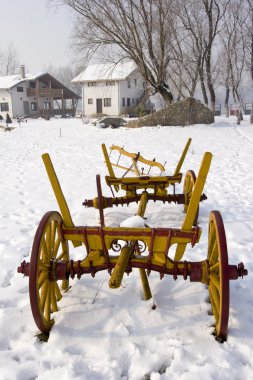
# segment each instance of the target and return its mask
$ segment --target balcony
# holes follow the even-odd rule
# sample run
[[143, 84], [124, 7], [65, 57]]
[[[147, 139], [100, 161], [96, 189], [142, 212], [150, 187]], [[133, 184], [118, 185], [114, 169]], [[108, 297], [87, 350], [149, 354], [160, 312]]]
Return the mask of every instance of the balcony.
[[27, 97], [45, 97], [58, 98], [62, 98], [63, 96], [63, 89], [59, 89], [41, 88], [27, 88]]

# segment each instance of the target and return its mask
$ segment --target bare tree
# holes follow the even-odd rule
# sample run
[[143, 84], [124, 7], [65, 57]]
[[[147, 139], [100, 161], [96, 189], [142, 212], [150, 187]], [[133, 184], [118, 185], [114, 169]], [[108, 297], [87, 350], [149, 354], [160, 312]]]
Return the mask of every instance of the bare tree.
[[[247, 31], [247, 48], [248, 46], [247, 53], [247, 66], [251, 77], [252, 83], [253, 86], [253, 5], [252, 0], [247, 0], [247, 5], [248, 5], [247, 9], [248, 19], [248, 23], [246, 23]], [[250, 119], [250, 123], [253, 124], [253, 99], [252, 101], [252, 105]]]
[[239, 0], [233, 0], [233, 2], [230, 6], [224, 18], [222, 31], [220, 34], [221, 48], [219, 60], [219, 81], [221, 85], [225, 87], [225, 102], [224, 102], [227, 118], [229, 115], [229, 102], [230, 92], [232, 91], [234, 102], [239, 102], [242, 108], [242, 100], [239, 89], [242, 79], [243, 72], [245, 68], [246, 50], [245, 25], [246, 17], [245, 19], [244, 4]]
[[136, 64], [145, 80], [156, 92], [160, 93], [167, 102], [171, 102], [173, 98], [168, 86], [168, 77], [167, 68], [170, 61], [171, 31], [174, 27], [172, 13], [174, 0], [168, 0], [62, 0], [62, 3], [70, 7], [76, 12], [77, 16], [74, 33], [76, 46], [81, 50], [93, 53], [104, 46], [112, 46], [116, 47], [120, 58], [132, 59]]
[[188, 96], [193, 97], [198, 83], [199, 81], [201, 84], [202, 91], [205, 104], [208, 104], [208, 99], [205, 85], [204, 66], [204, 41], [203, 37], [204, 33], [203, 26], [203, 14], [199, 12], [199, 8], [196, 4], [196, 1], [190, 0], [182, 0], [177, 2], [177, 28], [174, 37], [175, 44], [173, 51], [173, 58], [170, 63], [172, 78], [178, 78], [179, 87], [184, 94], [185, 92]]
[[176, 76], [180, 77], [180, 81], [184, 81], [182, 86], [187, 93], [192, 97], [195, 92], [197, 84], [200, 84], [205, 105], [208, 105], [208, 98], [207, 89], [210, 97], [211, 109], [215, 112], [215, 78], [217, 75], [216, 71], [217, 47], [214, 55], [213, 51], [214, 45], [221, 27], [221, 22], [225, 14], [227, 6], [230, 0], [179, 0], [177, 3], [177, 14], [180, 21], [178, 25], [182, 25], [182, 29], [178, 38], [176, 39], [178, 42], [174, 50], [175, 62], [171, 60], [169, 65], [174, 65], [173, 69]]
[[6, 76], [9, 75], [15, 74], [16, 70], [17, 69], [19, 65], [18, 60], [17, 53], [13, 45], [9, 45], [9, 46], [5, 51], [1, 52], [0, 53], [0, 75]]

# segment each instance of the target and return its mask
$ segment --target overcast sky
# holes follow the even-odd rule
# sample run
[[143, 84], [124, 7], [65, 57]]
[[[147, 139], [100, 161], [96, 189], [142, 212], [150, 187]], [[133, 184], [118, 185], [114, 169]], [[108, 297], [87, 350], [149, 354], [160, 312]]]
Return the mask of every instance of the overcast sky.
[[63, 7], [57, 9], [50, 7], [47, 0], [0, 0], [1, 17], [0, 20], [0, 50], [6, 49], [11, 43], [17, 51], [20, 64], [24, 64], [26, 68], [26, 72], [35, 73], [44, 71], [50, 64], [56, 67], [68, 65], [71, 61], [70, 43], [70, 39], [72, 28], [72, 22], [67, 9]]

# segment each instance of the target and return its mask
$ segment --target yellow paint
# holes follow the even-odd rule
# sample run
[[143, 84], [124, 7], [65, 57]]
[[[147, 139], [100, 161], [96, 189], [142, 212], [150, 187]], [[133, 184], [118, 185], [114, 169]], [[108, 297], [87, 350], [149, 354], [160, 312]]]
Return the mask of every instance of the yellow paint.
[[179, 161], [175, 170], [173, 176], [176, 175], [174, 176], [178, 175], [181, 169], [183, 163], [185, 159], [185, 157], [187, 153], [192, 140], [193, 139], [189, 138], [186, 144]]
[[[74, 227], [74, 223], [73, 223], [67, 203], [64, 196], [58, 179], [49, 155], [48, 153], [42, 155], [42, 157], [48, 176], [53, 190], [61, 212], [63, 220], [65, 226], [69, 228]], [[76, 246], [81, 245], [73, 240], [73, 245]]]

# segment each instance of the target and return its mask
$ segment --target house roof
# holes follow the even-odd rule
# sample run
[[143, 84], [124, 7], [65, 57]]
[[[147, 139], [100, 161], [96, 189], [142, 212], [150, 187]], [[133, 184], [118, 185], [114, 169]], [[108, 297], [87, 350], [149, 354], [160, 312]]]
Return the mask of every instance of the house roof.
[[18, 75], [0, 76], [0, 89], [10, 89], [15, 86], [23, 82], [23, 81], [27, 81], [34, 80], [44, 74], [41, 74], [34, 75], [32, 74], [27, 74], [26, 73], [25, 78], [21, 78], [21, 76], [19, 73]]
[[48, 73], [40, 73], [38, 74], [25, 74], [25, 78], [21, 78], [20, 74], [16, 75], [4, 76], [0, 76], [0, 89], [5, 89], [7, 90], [26, 81], [33, 81], [37, 79], [47, 82], [51, 79], [52, 86], [53, 88], [58, 89], [63, 89], [64, 91], [64, 99], [73, 98], [79, 99], [81, 97], [60, 82], [51, 75]]
[[132, 60], [127, 62], [120, 62], [117, 64], [108, 63], [106, 64], [94, 64], [89, 66], [82, 72], [76, 77], [72, 81], [72, 83], [76, 83], [92, 81], [111, 80], [123, 80], [127, 78], [130, 74], [134, 72], [137, 68], [136, 64]]

